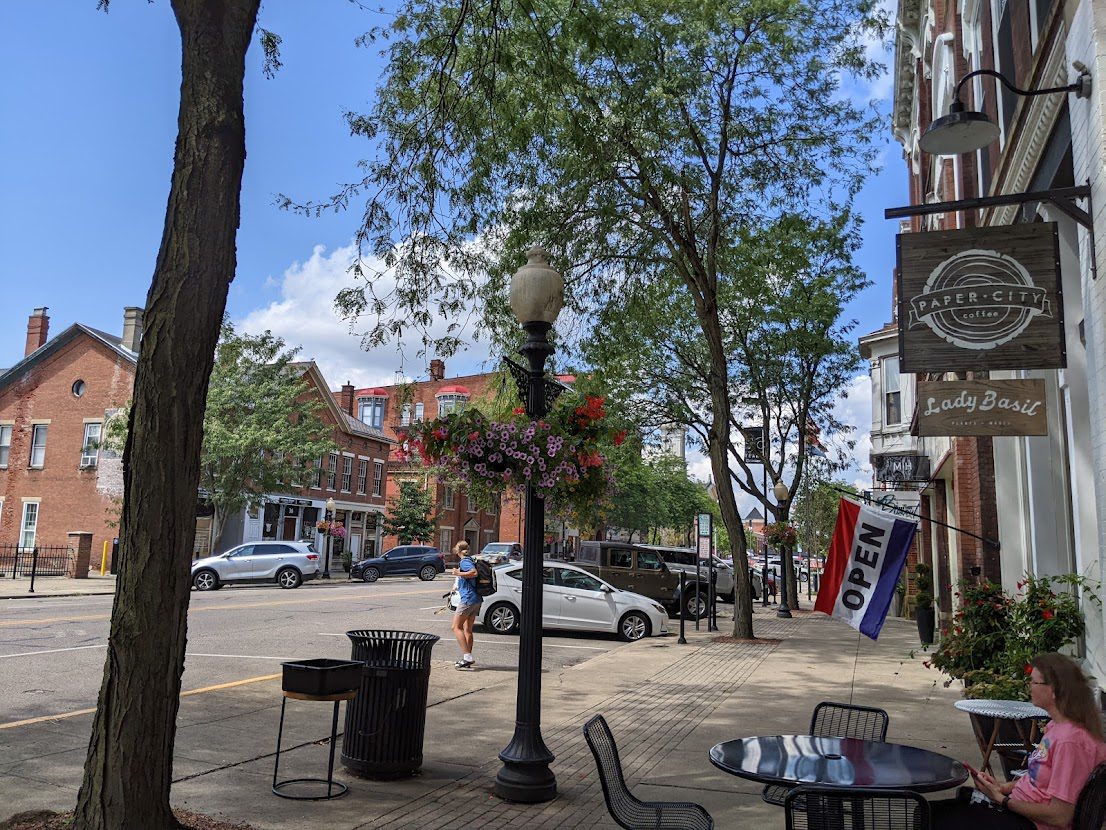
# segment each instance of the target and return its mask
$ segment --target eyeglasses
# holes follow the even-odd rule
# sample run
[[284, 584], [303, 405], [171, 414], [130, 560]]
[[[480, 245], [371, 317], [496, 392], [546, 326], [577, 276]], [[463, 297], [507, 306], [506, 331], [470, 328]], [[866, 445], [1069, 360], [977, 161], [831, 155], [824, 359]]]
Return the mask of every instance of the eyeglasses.
[[1046, 685], [1046, 686], [1050, 685], [1048, 681], [1041, 681], [1031, 680], [1030, 683], [1032, 685]]

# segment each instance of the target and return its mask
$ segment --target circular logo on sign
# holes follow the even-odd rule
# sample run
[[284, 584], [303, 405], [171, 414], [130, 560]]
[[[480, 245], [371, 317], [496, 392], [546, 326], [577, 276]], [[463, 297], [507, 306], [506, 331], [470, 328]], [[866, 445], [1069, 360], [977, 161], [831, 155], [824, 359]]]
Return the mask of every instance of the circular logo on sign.
[[960, 252], [940, 263], [928, 277], [923, 293], [912, 301], [912, 324], [923, 323], [942, 339], [961, 348], [976, 350], [992, 349], [1008, 342], [1020, 335], [1038, 314], [1051, 315], [1044, 289], [1036, 287], [1027, 270], [1016, 259], [993, 250], [972, 249]]

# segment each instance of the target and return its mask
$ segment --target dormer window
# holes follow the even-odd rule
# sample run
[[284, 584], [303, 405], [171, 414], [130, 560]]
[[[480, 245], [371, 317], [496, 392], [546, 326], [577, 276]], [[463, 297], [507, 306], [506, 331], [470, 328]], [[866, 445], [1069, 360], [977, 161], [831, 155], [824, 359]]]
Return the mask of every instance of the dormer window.
[[450, 385], [440, 389], [436, 396], [439, 418], [452, 412], [462, 410], [468, 403], [471, 394], [466, 387], [458, 385]]
[[388, 396], [386, 390], [378, 388], [359, 390], [356, 394], [358, 409], [358, 418], [364, 423], [379, 430], [383, 428], [387, 400]]

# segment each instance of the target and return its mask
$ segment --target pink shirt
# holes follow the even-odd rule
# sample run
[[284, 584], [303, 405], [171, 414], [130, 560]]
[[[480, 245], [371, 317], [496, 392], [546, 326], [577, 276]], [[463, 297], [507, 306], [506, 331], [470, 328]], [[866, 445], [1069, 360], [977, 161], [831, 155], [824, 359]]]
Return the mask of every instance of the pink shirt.
[[[1037, 803], [1047, 803], [1054, 798], [1074, 805], [1090, 774], [1097, 765], [1106, 761], [1106, 744], [1097, 740], [1081, 726], [1068, 722], [1059, 724], [1051, 722], [1045, 729], [1042, 739], [1028, 761], [1028, 773], [1019, 779], [1010, 795], [1011, 799]], [[1056, 826], [1036, 822], [1038, 830], [1070, 830], [1070, 825]]]

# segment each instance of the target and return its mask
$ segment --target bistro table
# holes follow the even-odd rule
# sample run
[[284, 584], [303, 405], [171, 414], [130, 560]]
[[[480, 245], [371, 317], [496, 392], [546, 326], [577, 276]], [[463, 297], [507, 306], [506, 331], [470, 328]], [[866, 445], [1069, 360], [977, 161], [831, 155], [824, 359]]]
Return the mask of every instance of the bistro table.
[[710, 760], [717, 767], [730, 774], [763, 783], [791, 787], [807, 784], [812, 785], [866, 788], [875, 790], [894, 789], [927, 792], [957, 787], [967, 779], [968, 773], [960, 762], [935, 752], [915, 747], [877, 741], [804, 735], [781, 735], [742, 738], [717, 744], [710, 751]]
[[[1016, 750], [1019, 754], [1031, 752], [1038, 736], [1038, 721], [1049, 717], [1047, 711], [1026, 701], [970, 699], [955, 701], [954, 706], [959, 710], [968, 713], [982, 756], [981, 770], [994, 774], [990, 764], [991, 754], [997, 749], [1002, 755], [1003, 750]], [[1000, 727], [1004, 720], [1013, 722], [1019, 742], [999, 742]], [[984, 719], [991, 719], [991, 724], [987, 723]]]

